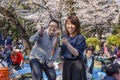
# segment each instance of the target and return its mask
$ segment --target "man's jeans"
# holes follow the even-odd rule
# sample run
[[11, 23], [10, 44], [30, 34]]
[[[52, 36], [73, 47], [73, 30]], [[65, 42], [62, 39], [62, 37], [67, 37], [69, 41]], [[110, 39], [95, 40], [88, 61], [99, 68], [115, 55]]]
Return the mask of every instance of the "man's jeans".
[[30, 60], [30, 64], [32, 75], [32, 80], [42, 80], [43, 78], [43, 72], [42, 72], [43, 70], [48, 78], [48, 80], [56, 80], [56, 73], [53, 67], [51, 68], [48, 67], [47, 64], [43, 64], [41, 63], [36, 59], [32, 59]]

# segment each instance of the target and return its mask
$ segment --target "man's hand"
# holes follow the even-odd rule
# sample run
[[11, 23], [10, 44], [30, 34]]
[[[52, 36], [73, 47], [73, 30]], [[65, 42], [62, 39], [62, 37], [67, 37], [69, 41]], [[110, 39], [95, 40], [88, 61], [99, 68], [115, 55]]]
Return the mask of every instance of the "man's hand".
[[55, 36], [58, 37], [60, 36], [61, 30], [57, 30], [55, 33]]
[[47, 65], [49, 66], [47, 67], [55, 67], [53, 63], [53, 62], [50, 61]]
[[38, 30], [39, 35], [42, 36], [44, 32], [44, 28], [43, 27], [39, 27]]

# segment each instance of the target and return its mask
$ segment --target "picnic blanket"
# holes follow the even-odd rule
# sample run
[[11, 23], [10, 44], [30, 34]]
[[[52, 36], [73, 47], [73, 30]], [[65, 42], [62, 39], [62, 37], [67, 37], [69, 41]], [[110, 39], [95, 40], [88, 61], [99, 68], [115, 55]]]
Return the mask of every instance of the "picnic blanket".
[[101, 68], [95, 68], [93, 69], [93, 73], [92, 77], [93, 75], [93, 80], [102, 80], [106, 75], [106, 73], [101, 71]]
[[13, 68], [13, 72], [10, 76], [10, 78], [12, 78], [16, 76], [23, 75], [29, 73], [31, 73], [30, 65], [28, 64], [24, 64], [22, 68], [23, 69], [18, 70], [14, 70]]
[[[28, 64], [24, 64], [23, 68], [14, 72], [10, 77], [12, 78], [16, 76], [23, 75], [29, 73], [31, 73], [30, 65]], [[102, 73], [101, 68], [94, 68], [93, 70], [93, 74], [92, 77], [93, 75], [93, 80], [100, 80], [104, 78], [104, 76], [106, 76], [105, 72], [103, 72]], [[62, 71], [58, 69], [56, 69], [57, 79], [58, 80], [62, 80]], [[44, 80], [47, 80], [47, 77], [44, 72], [43, 75]]]

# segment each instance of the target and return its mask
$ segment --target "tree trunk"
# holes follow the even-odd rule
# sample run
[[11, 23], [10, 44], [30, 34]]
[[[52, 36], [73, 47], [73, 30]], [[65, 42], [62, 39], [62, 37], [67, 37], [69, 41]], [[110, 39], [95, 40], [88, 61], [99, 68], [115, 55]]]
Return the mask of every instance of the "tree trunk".
[[28, 37], [25, 30], [19, 21], [16, 14], [15, 13], [13, 14], [14, 11], [10, 11], [0, 6], [0, 13], [8, 18], [9, 18], [9, 19], [12, 23], [13, 24], [17, 27], [15, 28], [18, 29], [18, 30], [21, 34], [22, 40], [23, 38], [23, 43], [27, 50], [28, 55], [29, 54], [31, 49], [31, 45], [29, 41]]
[[67, 0], [66, 5], [66, 6], [68, 9], [68, 14], [67, 12], [68, 16], [71, 15], [75, 15], [74, 9], [73, 5], [75, 4], [74, 0]]

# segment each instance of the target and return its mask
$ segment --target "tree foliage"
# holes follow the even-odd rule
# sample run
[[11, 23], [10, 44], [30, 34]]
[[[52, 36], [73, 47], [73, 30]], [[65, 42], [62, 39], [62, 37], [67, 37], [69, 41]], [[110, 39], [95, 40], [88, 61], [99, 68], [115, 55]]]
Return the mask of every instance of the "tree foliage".
[[120, 33], [120, 25], [116, 24], [113, 28], [113, 30], [112, 34], [115, 34], [113, 35], [118, 34]]
[[[113, 24], [116, 23], [116, 20], [115, 20], [119, 14], [119, 7], [115, 0], [0, 0], [0, 14], [0, 31], [4, 31], [4, 34], [8, 35], [5, 31], [6, 29], [9, 33], [9, 30], [13, 30], [12, 32], [18, 31], [17, 35], [22, 35], [22, 37], [27, 38], [32, 34], [34, 33], [35, 29], [37, 23], [40, 23], [40, 26], [45, 27], [47, 27], [50, 20], [54, 18], [55, 19], [59, 20], [61, 29], [65, 30], [64, 29], [64, 23], [68, 15], [75, 13], [79, 18], [81, 22], [81, 26], [83, 31], [87, 35], [89, 35], [86, 37], [94, 37], [96, 33], [99, 37], [98, 38], [104, 33], [111, 32], [112, 29], [113, 31]], [[18, 24], [22, 26], [21, 27], [19, 26], [18, 28]], [[6, 10], [4, 13], [3, 9]], [[16, 30], [17, 29], [19, 30]]]
[[115, 34], [117, 35], [112, 35], [107, 38], [108, 43], [111, 44], [120, 45], [120, 34]]
[[89, 38], [86, 40], [86, 41], [89, 46], [89, 43], [92, 43], [94, 47], [99, 43], [99, 42], [98, 38], [93, 37]]
[[[60, 21], [60, 26], [63, 30], [64, 28], [64, 22], [67, 16], [73, 13], [74, 13], [80, 18], [82, 29], [83, 27], [83, 31], [87, 31], [91, 32], [90, 36], [95, 36], [95, 34], [98, 34], [100, 37], [103, 33], [111, 31], [114, 23], [116, 23], [115, 19], [116, 19], [119, 13], [119, 7], [115, 0], [2, 0], [1, 3], [1, 7], [2, 5], [5, 9], [6, 8], [12, 12], [18, 14], [16, 15], [25, 19], [23, 20], [27, 19], [29, 21], [24, 21], [24, 24], [23, 24], [28, 30], [31, 29], [29, 28], [34, 29], [33, 27], [35, 27], [37, 23], [38, 23], [42, 24], [39, 26], [47, 27], [48, 25], [47, 23], [52, 19], [54, 18]], [[32, 24], [28, 25], [24, 25], [25, 24], [30, 21], [31, 22], [32, 20]], [[30, 30], [31, 31], [33, 30]]]

